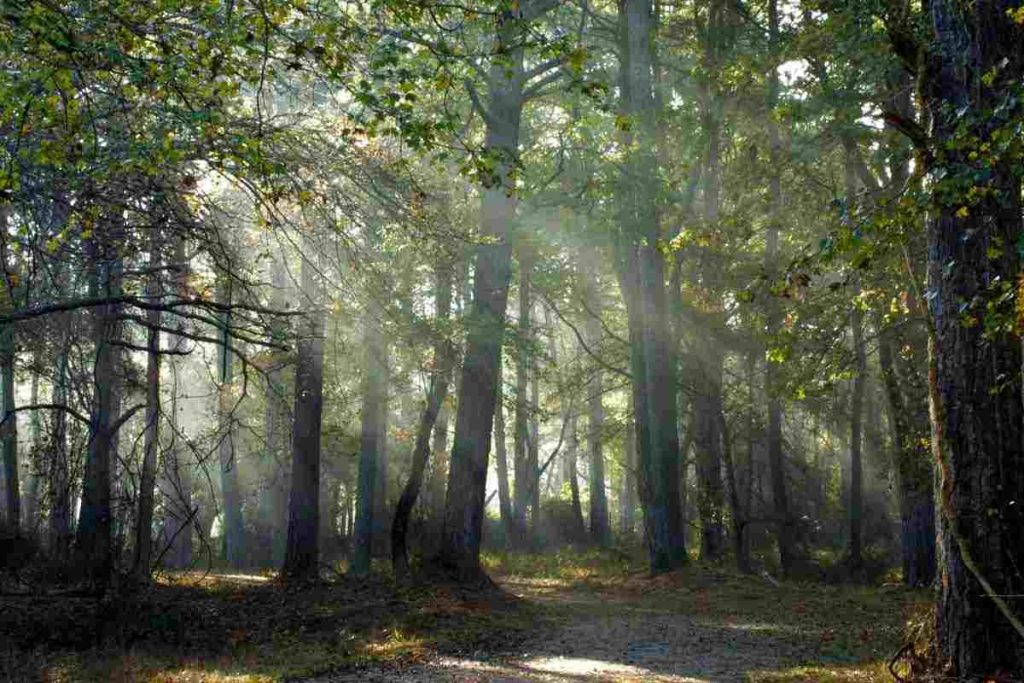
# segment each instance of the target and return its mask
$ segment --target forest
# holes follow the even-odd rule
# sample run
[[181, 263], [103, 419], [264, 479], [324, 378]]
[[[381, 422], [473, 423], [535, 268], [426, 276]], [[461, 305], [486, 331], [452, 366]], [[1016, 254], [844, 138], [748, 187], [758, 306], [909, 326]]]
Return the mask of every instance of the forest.
[[1024, 1], [997, 0], [0, 0], [0, 681], [761, 681], [1024, 681]]

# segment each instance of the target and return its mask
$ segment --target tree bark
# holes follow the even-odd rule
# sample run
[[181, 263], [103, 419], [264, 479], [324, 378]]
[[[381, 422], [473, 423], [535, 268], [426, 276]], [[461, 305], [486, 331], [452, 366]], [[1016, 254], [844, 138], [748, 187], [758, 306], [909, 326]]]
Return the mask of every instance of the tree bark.
[[[152, 546], [152, 534], [155, 494], [155, 484], [159, 444], [161, 408], [160, 391], [160, 331], [162, 316], [160, 310], [152, 309], [145, 314], [150, 327], [147, 331], [147, 357], [144, 450], [139, 492], [138, 515], [136, 526], [133, 571], [136, 580], [148, 580], [151, 568]], [[149, 266], [153, 273], [150, 278], [148, 295], [151, 301], [157, 302], [161, 299], [162, 289], [158, 274], [162, 260], [160, 252], [161, 242], [154, 227], [150, 245]]]
[[387, 401], [387, 349], [381, 321], [374, 312], [367, 312], [364, 325], [364, 346], [366, 375], [363, 388], [363, 402], [361, 422], [361, 440], [357, 492], [357, 505], [354, 535], [354, 552], [350, 571], [356, 576], [369, 573], [373, 547], [374, 531], [377, 525], [374, 517], [379, 508], [375, 499], [379, 488], [376, 480], [379, 475], [385, 432], [383, 424]]
[[863, 564], [862, 549], [862, 514], [863, 498], [862, 433], [864, 405], [864, 386], [867, 370], [863, 334], [863, 315], [856, 302], [850, 317], [853, 341], [853, 348], [856, 360], [854, 383], [851, 399], [850, 430], [850, 476], [849, 513], [849, 564], [852, 571], [857, 572]]
[[[114, 414], [117, 408], [115, 400], [116, 344], [119, 334], [118, 305], [108, 303], [93, 309], [94, 379], [89, 439], [82, 485], [82, 496], [75, 545], [78, 567], [90, 582], [98, 588], [106, 586], [114, 567], [112, 536], [111, 486]], [[121, 278], [121, 263], [117, 251], [118, 238], [113, 233], [113, 226], [106, 224], [97, 227], [94, 237], [88, 241], [91, 295], [97, 297], [115, 297], [120, 294]]]
[[[223, 555], [228, 565], [233, 568], [241, 568], [245, 562], [245, 531], [238, 471], [238, 454], [236, 448], [234, 411], [237, 406], [234, 397], [234, 364], [233, 353], [230, 348], [233, 339], [231, 314], [228, 310], [220, 315], [220, 325], [221, 343], [218, 350], [219, 375], [218, 398], [218, 430], [220, 439], [218, 450], [222, 513]], [[219, 276], [218, 289], [218, 298], [221, 303], [230, 306], [233, 300], [231, 274], [224, 273]]]
[[[391, 529], [391, 545], [393, 570], [397, 581], [405, 581], [410, 573], [406, 542], [409, 519], [420, 490], [430, 455], [430, 437], [440, 410], [447, 395], [450, 375], [455, 353], [451, 343], [440, 332], [434, 350], [435, 365], [428, 392], [427, 400], [419, 423], [413, 453], [410, 475], [397, 503]], [[450, 264], [438, 264], [435, 299], [437, 320], [441, 325], [449, 318], [451, 310], [452, 274]]]
[[513, 515], [509, 480], [508, 461], [506, 441], [503, 396], [503, 383], [501, 375], [501, 370], [499, 366], [499, 375], [497, 379], [497, 392], [494, 422], [494, 438], [496, 453], [496, 463], [498, 482], [498, 492], [500, 516], [505, 536], [506, 545], [512, 544], [515, 531], [515, 521]]
[[[986, 191], [967, 207], [962, 191], [950, 192], [948, 182], [936, 182], [927, 228], [929, 305], [934, 327], [930, 347], [930, 398], [934, 455], [940, 469], [940, 589], [936, 622], [939, 653], [959, 680], [1024, 677], [1024, 636], [1021, 632], [1019, 601], [1000, 597], [1024, 594], [1024, 573], [1019, 568], [1020, 550], [1024, 545], [1024, 447], [1022, 439], [1021, 341], [1013, 332], [990, 328], [991, 307], [1013, 320], [1014, 311], [1001, 309], [1001, 293], [1014, 290], [1021, 269], [1017, 243], [1022, 232], [1020, 163], [1001, 156], [1001, 152], [983, 153], [977, 163], [969, 155], [973, 145], [948, 144], [965, 139], [987, 144], [1005, 120], [1020, 120], [1020, 102], [1007, 99], [1024, 77], [1024, 28], [1009, 15], [1021, 5], [1016, 0], [965, 3], [954, 0], [932, 0], [928, 6], [934, 36], [927, 49], [921, 89], [931, 118], [927, 167], [933, 178], [949, 177], [951, 183], [980, 183]], [[1006, 106], [1005, 119], [991, 113]]]
[[521, 41], [522, 23], [510, 14], [504, 14], [498, 19], [496, 57], [491, 65], [488, 81], [488, 115], [484, 148], [496, 158], [496, 175], [485, 185], [481, 206], [481, 242], [476, 248], [472, 303], [467, 321], [466, 341], [447, 491], [444, 528], [440, 561], [449, 572], [465, 580], [478, 580], [484, 578], [479, 562], [490, 440], [492, 431], [511, 269], [511, 247], [508, 240], [516, 209], [516, 186], [513, 171], [518, 158], [520, 122], [523, 104], [523, 49]]
[[[604, 416], [602, 370], [595, 366], [587, 391], [588, 419], [587, 439], [590, 456], [590, 504], [589, 508], [591, 541], [596, 545], [603, 548], [610, 545], [611, 539], [607, 496], [605, 488], [605, 461], [603, 448], [604, 428]], [[600, 299], [596, 281], [591, 277], [586, 295], [589, 300], [588, 318], [585, 328], [589, 346], [594, 349], [600, 349], [602, 335], [601, 322], [598, 316], [601, 310]]]
[[663, 261], [659, 246], [660, 232], [657, 203], [657, 165], [655, 154], [656, 109], [653, 88], [652, 46], [654, 22], [649, 0], [619, 0], [619, 24], [622, 115], [629, 120], [625, 143], [628, 153], [621, 172], [618, 195], [620, 229], [617, 260], [620, 281], [627, 307], [634, 406], [637, 427], [641, 501], [643, 505], [651, 573], [670, 571], [687, 561], [680, 511], [675, 357], [669, 332]]
[[297, 343], [297, 357], [293, 414], [291, 482], [288, 512], [287, 540], [282, 575], [291, 580], [316, 579], [319, 568], [321, 419], [323, 406], [323, 382], [324, 304], [320, 279], [312, 262], [314, 246], [307, 238], [301, 269], [301, 289], [306, 301], [304, 329]]
[[530, 531], [528, 523], [528, 509], [531, 503], [530, 493], [533, 489], [533, 478], [536, 468], [531, 473], [530, 462], [530, 422], [531, 408], [528, 396], [530, 370], [533, 352], [529, 340], [531, 333], [531, 314], [532, 302], [530, 284], [531, 261], [522, 249], [519, 258], [518, 311], [518, 329], [516, 349], [516, 382], [514, 424], [514, 454], [513, 509], [514, 527], [513, 546], [523, 551], [530, 546]]

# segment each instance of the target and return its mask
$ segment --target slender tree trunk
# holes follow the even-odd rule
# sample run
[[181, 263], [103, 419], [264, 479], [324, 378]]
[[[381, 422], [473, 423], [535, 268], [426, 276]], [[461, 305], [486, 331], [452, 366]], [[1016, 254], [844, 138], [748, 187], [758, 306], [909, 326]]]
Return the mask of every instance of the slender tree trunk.
[[747, 511], [742, 505], [737, 477], [732, 444], [724, 411], [720, 411], [719, 416], [719, 429], [722, 440], [722, 452], [729, 489], [729, 496], [733, 529], [733, 535], [734, 553], [737, 570], [742, 573], [750, 572], [750, 563], [749, 552], [745, 534], [747, 522]]
[[514, 546], [521, 550], [529, 546], [528, 509], [530, 503], [531, 475], [529, 467], [530, 429], [529, 378], [532, 354], [529, 338], [531, 334], [531, 314], [532, 304], [530, 286], [531, 261], [525, 253], [521, 253], [519, 259], [518, 306], [518, 331], [516, 353], [516, 381], [514, 427], [514, 478], [513, 485], [514, 501], [513, 508], [515, 535], [513, 539]]
[[13, 323], [0, 326], [0, 409], [3, 413], [0, 417], [0, 448], [3, 454], [4, 478], [5, 488], [4, 495], [7, 532], [16, 536], [20, 534], [21, 511], [21, 498], [19, 486], [17, 420], [15, 410], [15, 380], [14, 376], [16, 355], [15, 344], [15, 332]]
[[[220, 315], [221, 333], [221, 342], [219, 349], [218, 421], [220, 441], [218, 449], [222, 504], [222, 525], [224, 558], [231, 568], [240, 568], [245, 562], [244, 538], [245, 534], [238, 469], [238, 453], [236, 448], [234, 411], [237, 407], [234, 395], [234, 355], [230, 348], [232, 343], [232, 317], [229, 311]], [[233, 300], [232, 293], [231, 275], [226, 273], [220, 276], [218, 299], [222, 304], [230, 306]]]
[[[436, 365], [431, 380], [426, 403], [420, 421], [414, 446], [410, 476], [397, 503], [391, 531], [392, 566], [397, 580], [404, 581], [409, 576], [409, 564], [406, 546], [406, 541], [409, 519], [419, 493], [430, 455], [430, 436], [441, 408], [447, 396], [450, 375], [455, 353], [452, 343], [441, 334], [435, 344], [434, 355]], [[437, 268], [435, 297], [437, 321], [443, 325], [450, 315], [451, 310], [452, 274], [450, 264], [439, 264]]]
[[638, 433], [640, 483], [651, 572], [668, 571], [686, 562], [685, 539], [681, 528], [675, 358], [669, 331], [663, 260], [659, 247], [660, 234], [657, 204], [657, 166], [654, 143], [657, 117], [653, 89], [652, 43], [654, 23], [650, 3], [646, 0], [619, 0], [619, 16], [622, 114], [631, 120], [627, 143], [628, 155], [622, 169], [619, 192], [620, 224], [618, 269], [628, 313], [636, 421]]
[[[169, 495], [165, 496], [164, 538], [171, 546], [167, 553], [167, 561], [172, 567], [187, 568], [193, 564], [192, 531], [195, 523], [192, 499], [192, 471], [182, 431], [180, 398], [184, 380], [184, 363], [180, 355], [186, 349], [186, 340], [183, 334], [173, 334], [171, 345], [172, 354], [169, 361], [171, 381], [170, 392], [170, 413], [168, 417], [168, 425], [171, 436], [167, 451], [168, 455], [163, 464], [164, 478], [168, 486]], [[173, 267], [174, 288], [179, 297], [187, 296], [187, 276], [189, 267], [184, 239], [179, 236], [174, 240]]]
[[862, 565], [862, 512], [863, 498], [862, 435], [864, 392], [864, 383], [867, 370], [863, 334], [862, 311], [855, 305], [850, 317], [856, 363], [856, 374], [851, 398], [850, 447], [851, 466], [849, 512], [849, 561], [851, 569], [856, 573]]
[[[38, 538], [40, 529], [40, 511], [43, 465], [44, 439], [41, 410], [33, 410], [30, 415], [31, 449], [29, 453], [23, 511], [23, 521], [25, 534], [31, 538]], [[37, 349], [33, 354], [30, 405], [38, 405], [39, 399], [40, 371], [42, 367], [42, 353]]]
[[[607, 497], [605, 487], [605, 462], [603, 448], [604, 425], [603, 388], [601, 368], [595, 368], [587, 390], [588, 418], [587, 438], [590, 455], [590, 533], [592, 542], [600, 547], [607, 547], [611, 542], [611, 531], [609, 521]], [[587, 321], [586, 330], [589, 345], [593, 348], [600, 348], [601, 338], [601, 321], [596, 317], [600, 312], [600, 301], [596, 287], [596, 282], [592, 282], [588, 296], [590, 300], [590, 314]]]
[[[788, 501], [785, 462], [782, 445], [782, 408], [780, 394], [781, 390], [778, 365], [770, 361], [766, 363], [766, 391], [768, 395], [768, 416], [767, 435], [768, 455], [774, 511], [776, 522], [780, 562], [783, 574], [791, 573], [797, 560], [795, 537], [795, 526]], [[782, 219], [781, 156], [781, 136], [775, 119], [772, 114], [768, 119], [771, 175], [769, 180], [771, 205], [766, 240], [765, 267], [770, 277], [776, 277], [778, 272], [778, 255], [779, 227]], [[779, 25], [778, 0], [769, 0], [769, 32], [773, 51], [777, 52], [780, 32]], [[770, 337], [776, 336], [781, 326], [781, 311], [777, 301], [768, 301], [766, 333]], [[778, 103], [779, 89], [778, 68], [774, 64], [769, 73], [769, 110], [773, 112]]]
[[383, 425], [387, 401], [387, 351], [380, 319], [374, 313], [368, 313], [365, 320], [364, 341], [366, 372], [363, 390], [363, 403], [361, 423], [361, 443], [359, 465], [356, 514], [354, 536], [354, 552], [350, 571], [356, 575], [363, 575], [369, 572], [376, 524], [374, 517], [379, 508], [375, 500], [379, 488], [376, 480], [380, 472], [380, 461], [385, 444], [381, 442], [385, 434]]
[[286, 547], [282, 575], [290, 579], [315, 579], [319, 568], [320, 496], [320, 438], [323, 401], [323, 343], [325, 326], [322, 289], [318, 274], [311, 260], [316, 247], [307, 238], [301, 273], [301, 291], [307, 302], [303, 333], [298, 341], [293, 416], [291, 484]]
[[[153, 541], [152, 536], [156, 474], [159, 445], [161, 407], [160, 392], [160, 328], [163, 317], [158, 309], [147, 310], [147, 359], [144, 451], [139, 492], [138, 517], [136, 521], [135, 550], [133, 572], [137, 580], [147, 580], [150, 573]], [[153, 271], [148, 288], [151, 301], [160, 302], [162, 288], [158, 275], [161, 261], [159, 238], [155, 229], [151, 237], [149, 267]]]
[[905, 584], [914, 587], [931, 585], [935, 577], [936, 567], [936, 535], [932, 461], [926, 445], [930, 428], [927, 410], [927, 387], [921, 362], [926, 354], [925, 345], [912, 333], [905, 341], [917, 361], [906, 374], [897, 371], [896, 331], [880, 325], [878, 345], [879, 362], [885, 391], [888, 401], [888, 413], [893, 446], [893, 457], [899, 493], [903, 578]]
[[623, 438], [623, 473], [621, 487], [620, 510], [621, 518], [620, 531], [623, 536], [631, 536], [635, 531], [635, 513], [637, 484], [635, 474], [637, 465], [636, 460], [636, 435], [634, 411], [630, 399], [625, 416], [625, 426]]
[[[48, 540], [50, 555], [61, 565], [67, 560], [72, 538], [71, 480], [67, 442], [67, 414], [59, 409], [51, 412], [51, 432], [48, 453], [47, 495], [50, 501]], [[68, 372], [69, 336], [66, 328], [67, 318], [62, 316], [58, 324], [61, 336], [58, 342], [59, 350], [55, 365], [54, 381], [51, 390], [51, 403], [63, 406], [68, 399]]]
[[[954, 0], [933, 0], [927, 5], [933, 30], [921, 87], [932, 123], [926, 169], [934, 178], [949, 177], [936, 185], [927, 226], [929, 306], [934, 326], [930, 347], [930, 400], [934, 454], [940, 470], [939, 597], [936, 622], [939, 654], [959, 680], [1024, 678], [1024, 636], [1019, 599], [1002, 597], [1024, 595], [1024, 574], [1020, 566], [1020, 549], [1024, 547], [1024, 423], [1022, 418], [1021, 341], [1016, 334], [989, 326], [993, 308], [1012, 320], [1015, 314], [1001, 293], [1014, 290], [1021, 269], [1017, 244], [1024, 229], [1021, 218], [1021, 171], [1018, 163], [996, 152], [980, 154], [976, 162], [970, 155], [978, 143], [998, 147], [993, 130], [1020, 118], [1020, 101], [1007, 99], [1024, 77], [1024, 27], [1010, 15], [1021, 7], [1017, 0], [965, 3]], [[963, 193], [945, 190], [966, 182], [982, 184], [983, 192], [965, 208]], [[1005, 115], [991, 116], [991, 111], [1006, 107]], [[948, 144], [963, 139], [971, 144]]]
[[497, 379], [497, 393], [494, 422], [494, 438], [496, 453], [496, 462], [498, 482], [498, 492], [500, 516], [505, 536], [506, 545], [512, 545], [515, 533], [515, 520], [513, 514], [509, 480], [508, 461], [506, 441], [503, 396], [503, 383], [501, 375], [501, 370], [499, 366], [499, 375]]

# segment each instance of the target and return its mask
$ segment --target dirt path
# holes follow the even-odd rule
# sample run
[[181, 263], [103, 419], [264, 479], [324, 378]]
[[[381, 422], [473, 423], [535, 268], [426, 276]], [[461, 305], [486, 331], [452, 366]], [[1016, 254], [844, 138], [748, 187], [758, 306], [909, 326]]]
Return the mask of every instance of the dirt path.
[[[715, 578], [704, 576], [676, 588], [640, 581], [615, 586], [539, 579], [502, 579], [503, 588], [538, 607], [552, 619], [512, 652], [502, 652], [499, 643], [489, 652], [476, 652], [466, 656], [429, 656], [422, 661], [367, 666], [316, 679], [316, 683], [359, 681], [471, 681], [510, 682], [631, 681], [691, 682], [756, 680], [759, 672], [781, 672], [806, 663], [824, 662], [841, 667], [865, 656], [834, 648], [836, 634], [829, 628], [819, 629], [821, 614], [807, 615], [808, 605], [800, 602], [800, 590], [780, 589], [750, 580], [747, 597], [734, 586], [717, 587]], [[861, 604], [835, 599], [835, 610], [861, 610]], [[821, 680], [812, 672], [805, 678], [791, 673], [784, 680]], [[810, 608], [819, 612], [823, 607], [813, 603]], [[858, 676], [848, 680], [866, 680]]]

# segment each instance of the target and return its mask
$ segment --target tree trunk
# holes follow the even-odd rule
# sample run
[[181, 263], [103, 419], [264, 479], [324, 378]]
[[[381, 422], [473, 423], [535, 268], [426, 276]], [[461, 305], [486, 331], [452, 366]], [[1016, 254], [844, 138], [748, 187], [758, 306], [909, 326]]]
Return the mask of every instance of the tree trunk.
[[[430, 437], [442, 405], [446, 398], [451, 370], [456, 352], [449, 340], [443, 336], [443, 332], [438, 332], [439, 336], [434, 349], [435, 367], [428, 392], [427, 401], [422, 414], [415, 441], [410, 475], [397, 504], [391, 530], [391, 543], [393, 571], [397, 580], [404, 581], [409, 576], [409, 565], [406, 547], [406, 539], [409, 519], [420, 490], [430, 455]], [[438, 264], [435, 299], [437, 321], [441, 326], [449, 318], [451, 310], [452, 274], [450, 264]]]
[[905, 584], [912, 587], [932, 585], [936, 570], [936, 537], [933, 483], [934, 475], [930, 453], [925, 445], [930, 429], [927, 408], [927, 388], [923, 360], [926, 354], [925, 346], [913, 332], [902, 337], [912, 354], [910, 372], [900, 373], [897, 369], [898, 359], [896, 330], [879, 325], [878, 353], [884, 388], [888, 401], [888, 414], [893, 446], [893, 457], [899, 494], [903, 579]]
[[513, 503], [514, 529], [513, 546], [521, 551], [529, 546], [528, 512], [532, 482], [529, 453], [530, 445], [530, 408], [528, 394], [532, 351], [530, 347], [531, 321], [530, 261], [526, 254], [521, 253], [519, 260], [518, 305], [518, 329], [516, 351], [516, 381], [514, 427], [514, 460]]
[[[67, 414], [62, 410], [58, 409], [51, 412], [50, 442], [47, 457], [48, 464], [47, 477], [47, 495], [50, 501], [50, 508], [48, 528], [48, 545], [50, 554], [59, 565], [67, 560], [72, 538], [71, 470], [67, 445]], [[68, 355], [71, 350], [66, 316], [62, 316], [57, 324], [60, 334], [58, 356], [56, 360], [53, 384], [51, 388], [51, 404], [63, 406], [68, 399]]]
[[[30, 416], [31, 448], [27, 466], [27, 480], [25, 490], [23, 513], [24, 531], [29, 538], [38, 538], [40, 529], [40, 510], [43, 466], [44, 438], [41, 410], [35, 409]], [[37, 349], [33, 354], [30, 405], [37, 405], [39, 401], [40, 370], [42, 369], [42, 353]]]
[[[160, 330], [162, 316], [160, 310], [152, 309], [146, 312], [148, 326], [147, 341], [146, 407], [145, 414], [144, 451], [139, 492], [138, 517], [136, 521], [135, 550], [133, 573], [137, 580], [148, 580], [151, 571], [152, 535], [156, 471], [158, 459], [161, 409], [160, 392]], [[161, 262], [160, 241], [156, 228], [151, 236], [149, 267], [152, 271], [148, 294], [152, 302], [160, 302], [162, 288], [158, 275]]]
[[[193, 562], [192, 534], [195, 512], [192, 506], [192, 473], [182, 430], [180, 398], [183, 379], [184, 363], [180, 354], [185, 350], [186, 340], [183, 334], [173, 334], [171, 345], [172, 354], [169, 361], [171, 381], [170, 392], [170, 411], [168, 422], [171, 438], [167, 451], [168, 455], [163, 465], [163, 476], [170, 494], [164, 497], [164, 542], [170, 544], [166, 557], [168, 564], [178, 568], [189, 568]], [[188, 264], [184, 238], [178, 237], [174, 242], [173, 265], [174, 288], [177, 296], [184, 298], [188, 295], [187, 286]]]
[[286, 547], [282, 575], [290, 579], [303, 580], [317, 578], [319, 566], [320, 494], [320, 438], [323, 401], [323, 344], [325, 326], [322, 289], [317, 272], [311, 261], [315, 247], [307, 238], [301, 269], [301, 291], [307, 302], [303, 333], [297, 343], [297, 357], [293, 414], [291, 482]]
[[[604, 414], [602, 373], [600, 367], [595, 367], [587, 390], [588, 420], [587, 438], [590, 455], [590, 530], [591, 540], [599, 547], [607, 547], [611, 542], [607, 495], [605, 488], [605, 462], [603, 449], [604, 427]], [[586, 295], [590, 301], [586, 330], [589, 346], [594, 349], [599, 349], [601, 345], [601, 322], [598, 316], [601, 310], [599, 294], [596, 281], [592, 279], [589, 283], [588, 291]]]
[[461, 377], [454, 440], [450, 463], [441, 554], [441, 563], [452, 573], [464, 579], [477, 580], [483, 576], [479, 561], [490, 440], [492, 430], [511, 269], [511, 249], [508, 239], [516, 208], [516, 191], [513, 173], [518, 156], [518, 142], [523, 101], [523, 47], [520, 41], [522, 26], [513, 16], [503, 14], [498, 21], [496, 56], [491, 66], [488, 81], [488, 116], [484, 148], [497, 157], [496, 178], [484, 188], [481, 206], [481, 242], [476, 248], [473, 298], [467, 324], [465, 353]]
[[[107, 303], [93, 309], [94, 379], [89, 440], [83, 477], [81, 504], [75, 542], [78, 567], [89, 580], [98, 587], [106, 586], [114, 567], [112, 536], [111, 483], [113, 440], [113, 427], [115, 419], [116, 343], [119, 334], [118, 305]], [[95, 297], [115, 297], [120, 294], [121, 264], [116, 252], [117, 239], [110, 233], [111, 225], [101, 226], [88, 243], [91, 271], [90, 294]]]
[[863, 315], [856, 302], [850, 316], [856, 365], [856, 374], [851, 398], [850, 433], [850, 455], [851, 463], [850, 474], [849, 523], [849, 564], [852, 571], [857, 572], [862, 565], [862, 510], [863, 498], [862, 435], [864, 392], [864, 385], [866, 374], [866, 355], [863, 338]]
[[512, 544], [515, 531], [515, 521], [513, 515], [509, 479], [507, 450], [506, 441], [503, 396], [503, 384], [501, 374], [500, 366], [497, 382], [497, 393], [494, 422], [494, 438], [496, 453], [496, 462], [498, 482], [498, 492], [500, 516], [507, 546]]
[[[221, 341], [219, 347], [218, 426], [220, 440], [218, 450], [221, 489], [223, 546], [224, 559], [231, 568], [240, 568], [245, 562], [244, 537], [245, 533], [238, 470], [238, 454], [236, 450], [234, 411], [236, 407], [234, 396], [234, 362], [231, 347], [233, 338], [231, 314], [229, 310], [220, 315]], [[232, 289], [231, 274], [220, 274], [218, 286], [218, 300], [227, 307], [232, 304]]]
[[[780, 562], [783, 574], [790, 574], [796, 562], [795, 527], [788, 501], [785, 462], [782, 446], [782, 408], [780, 395], [781, 389], [777, 364], [767, 361], [765, 381], [768, 403], [767, 445], [774, 512], [776, 523]], [[766, 238], [765, 269], [769, 276], [774, 279], [778, 274], [778, 246], [782, 207], [781, 168], [781, 139], [778, 125], [774, 117], [774, 110], [778, 103], [779, 89], [778, 67], [773, 65], [769, 74], [769, 108], [768, 127], [770, 146], [770, 195], [771, 205]], [[777, 301], [768, 300], [766, 333], [770, 339], [777, 334], [781, 326], [781, 311]], [[769, 0], [769, 19], [770, 41], [774, 50], [778, 52], [779, 30], [778, 0]]]
[[635, 531], [635, 513], [637, 484], [635, 474], [637, 465], [636, 460], [636, 435], [634, 411], [630, 399], [625, 416], [625, 426], [623, 438], [623, 472], [621, 486], [620, 509], [620, 531], [623, 536], [631, 536]]
[[729, 496], [733, 529], [734, 557], [738, 571], [742, 573], [748, 573], [751, 569], [748, 546], [745, 534], [747, 522], [747, 511], [742, 505], [736, 471], [735, 461], [724, 411], [720, 411], [719, 416], [719, 427], [722, 443], [722, 452], [729, 489]]
[[619, 14], [622, 114], [629, 119], [628, 152], [621, 174], [618, 196], [620, 230], [617, 263], [629, 321], [630, 350], [638, 440], [640, 483], [651, 572], [656, 573], [674, 569], [687, 561], [680, 512], [675, 356], [669, 334], [663, 258], [659, 248], [660, 233], [657, 204], [657, 164], [654, 152], [657, 114], [654, 101], [652, 61], [653, 17], [649, 0], [619, 0]]
[[[968, 208], [962, 192], [948, 192], [947, 182], [936, 183], [928, 225], [928, 292], [934, 329], [930, 352], [930, 396], [934, 453], [941, 477], [939, 543], [941, 553], [937, 631], [939, 653], [959, 680], [1024, 678], [1024, 636], [1020, 622], [1020, 601], [999, 597], [1024, 595], [1024, 576], [1019, 567], [1020, 549], [1024, 547], [1024, 450], [1022, 439], [1021, 341], [1015, 333], [989, 327], [993, 310], [1013, 321], [1013, 296], [1003, 305], [1002, 292], [1014, 290], [1020, 272], [1019, 239], [1022, 232], [1020, 164], [1000, 156], [1001, 152], [982, 153], [976, 162], [969, 156], [977, 143], [999, 147], [992, 133], [1006, 121], [1020, 120], [1019, 101], [1007, 99], [1024, 77], [1024, 28], [1009, 15], [1021, 5], [1016, 0], [965, 3], [953, 0], [933, 0], [928, 6], [934, 37], [928, 47], [922, 89], [932, 122], [927, 169], [935, 179], [948, 175], [953, 188], [964, 182], [981, 183], [984, 190]], [[1006, 106], [1005, 120], [990, 113]], [[976, 142], [963, 145], [949, 144], [962, 140]]]
[[382, 441], [385, 434], [384, 423], [387, 400], [387, 350], [381, 321], [374, 312], [368, 312], [365, 319], [364, 344], [366, 375], [363, 388], [363, 404], [361, 422], [361, 440], [357, 492], [357, 506], [354, 535], [354, 552], [350, 571], [355, 575], [364, 575], [369, 572], [373, 546], [374, 531], [377, 525], [374, 517], [379, 508], [375, 499], [378, 491], [377, 477], [380, 471], [380, 462], [385, 445]]
[[15, 353], [14, 326], [9, 323], [0, 327], [0, 394], [2, 398], [0, 424], [0, 446], [3, 454], [7, 532], [16, 535], [20, 534], [21, 513], [18, 463], [17, 434], [17, 422], [14, 391]]
[[[285, 353], [275, 352], [271, 360], [271, 365], [267, 372], [265, 392], [266, 408], [265, 418], [266, 444], [270, 477], [265, 494], [263, 527], [270, 533], [268, 553], [270, 566], [283, 566], [287, 539], [288, 505], [290, 487], [288, 447], [292, 439], [288, 408], [285, 395], [285, 369], [290, 363]], [[270, 277], [273, 289], [271, 296], [271, 306], [277, 310], [284, 310], [288, 307], [290, 291], [284, 259], [285, 255], [282, 250], [272, 256]], [[271, 334], [273, 341], [282, 344], [286, 343], [289, 331], [286, 322], [275, 319], [272, 323]]]

